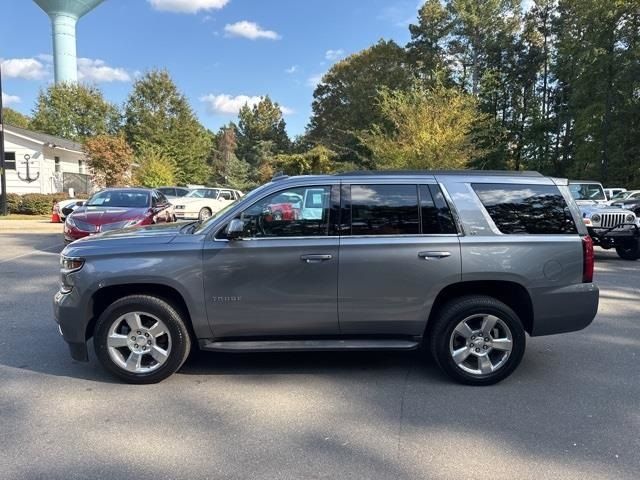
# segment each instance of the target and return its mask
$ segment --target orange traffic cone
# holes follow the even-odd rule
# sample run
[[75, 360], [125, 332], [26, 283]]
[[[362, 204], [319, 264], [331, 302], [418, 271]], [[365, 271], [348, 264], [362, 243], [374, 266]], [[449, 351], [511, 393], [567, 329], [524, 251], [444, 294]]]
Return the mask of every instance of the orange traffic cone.
[[52, 209], [51, 222], [52, 223], [60, 223], [61, 219], [60, 218], [59, 209], [59, 205], [57, 204], [55, 204]]

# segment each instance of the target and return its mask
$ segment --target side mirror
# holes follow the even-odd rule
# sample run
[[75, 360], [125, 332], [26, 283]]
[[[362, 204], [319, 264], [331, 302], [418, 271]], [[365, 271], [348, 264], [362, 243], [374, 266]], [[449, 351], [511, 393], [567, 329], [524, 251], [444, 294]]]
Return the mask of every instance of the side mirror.
[[241, 238], [244, 231], [244, 221], [237, 219], [233, 219], [228, 225], [225, 232], [229, 240], [235, 240]]
[[75, 205], [79, 207], [84, 205], [86, 203], [83, 201], [77, 201]]

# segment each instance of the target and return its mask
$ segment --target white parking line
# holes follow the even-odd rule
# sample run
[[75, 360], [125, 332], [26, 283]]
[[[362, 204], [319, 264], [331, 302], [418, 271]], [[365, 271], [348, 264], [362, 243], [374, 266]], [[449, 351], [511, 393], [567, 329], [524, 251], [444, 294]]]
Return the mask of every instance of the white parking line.
[[47, 250], [52, 250], [65, 245], [60, 243], [49, 247], [38, 249], [41, 251], [34, 251], [6, 259], [0, 260], [0, 264], [6, 263], [12, 261], [25, 257], [33, 255], [46, 254], [50, 254]]

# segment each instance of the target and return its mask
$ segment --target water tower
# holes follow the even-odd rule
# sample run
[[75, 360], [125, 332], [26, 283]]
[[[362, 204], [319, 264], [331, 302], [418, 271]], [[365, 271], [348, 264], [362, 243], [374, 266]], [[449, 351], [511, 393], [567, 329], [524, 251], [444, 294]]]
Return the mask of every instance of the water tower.
[[50, 17], [52, 24], [53, 48], [55, 83], [69, 82], [73, 83], [77, 82], [76, 32], [76, 24], [79, 19], [105, 0], [34, 0]]

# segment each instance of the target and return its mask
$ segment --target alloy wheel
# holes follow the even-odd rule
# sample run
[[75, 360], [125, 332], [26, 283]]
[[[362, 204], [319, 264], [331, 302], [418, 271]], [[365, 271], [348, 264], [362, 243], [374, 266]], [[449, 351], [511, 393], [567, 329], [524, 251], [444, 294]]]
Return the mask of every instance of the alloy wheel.
[[513, 339], [512, 334], [505, 322], [495, 315], [485, 314], [474, 314], [462, 320], [451, 333], [449, 344], [449, 351], [455, 364], [464, 371], [475, 376], [482, 377], [494, 373], [504, 366], [511, 354], [513, 346]]
[[164, 322], [152, 314], [144, 312], [129, 312], [117, 318], [110, 326], [106, 340], [108, 353], [112, 361], [121, 368], [129, 372], [138, 374], [151, 372], [156, 370], [166, 363], [171, 352], [172, 343], [170, 334]]

